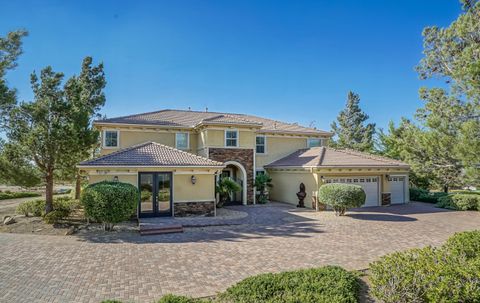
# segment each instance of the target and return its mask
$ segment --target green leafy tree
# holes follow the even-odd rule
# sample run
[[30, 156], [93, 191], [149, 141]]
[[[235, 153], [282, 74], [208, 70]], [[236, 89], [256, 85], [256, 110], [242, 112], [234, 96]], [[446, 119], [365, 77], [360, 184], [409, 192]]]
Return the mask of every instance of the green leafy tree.
[[13, 69], [17, 66], [17, 58], [22, 54], [22, 39], [26, 36], [28, 32], [21, 30], [8, 33], [6, 37], [0, 37], [0, 131], [5, 126], [6, 120], [8, 117], [7, 113], [14, 107], [17, 102], [16, 90], [8, 87], [8, 84], [5, 78], [7, 71]]
[[41, 172], [30, 162], [29, 162], [25, 156], [25, 151], [20, 149], [16, 146], [6, 143], [0, 139], [0, 183], [25, 187], [31, 187], [39, 185], [41, 182]]
[[373, 136], [375, 133], [375, 124], [372, 123], [366, 124], [366, 122], [370, 117], [362, 111], [359, 105], [360, 99], [359, 95], [350, 91], [348, 94], [346, 106], [339, 114], [336, 122], [331, 123], [331, 127], [336, 139], [331, 142], [331, 146], [338, 148], [345, 148], [368, 152], [373, 150], [374, 146]]
[[46, 186], [46, 214], [53, 210], [53, 188], [55, 174], [73, 167], [90, 150], [92, 142], [96, 141], [99, 135], [91, 129], [91, 121], [105, 101], [102, 91], [105, 85], [104, 73], [102, 64], [92, 67], [92, 59], [88, 57], [84, 59], [80, 76], [71, 78], [62, 86], [64, 75], [53, 71], [51, 67], [47, 67], [42, 70], [39, 77], [35, 72], [31, 76], [31, 82], [35, 100], [31, 102], [23, 102], [15, 106], [10, 112], [9, 124], [7, 130], [7, 135], [11, 144], [17, 146], [26, 152], [28, 157], [42, 173]]

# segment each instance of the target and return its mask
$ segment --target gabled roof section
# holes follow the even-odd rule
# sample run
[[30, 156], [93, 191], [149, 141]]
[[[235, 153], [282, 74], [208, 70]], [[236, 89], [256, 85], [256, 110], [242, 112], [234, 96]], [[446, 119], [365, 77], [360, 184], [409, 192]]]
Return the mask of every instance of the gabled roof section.
[[177, 110], [168, 109], [158, 111], [100, 120], [95, 121], [95, 124], [119, 124], [142, 125], [146, 125], [175, 128], [194, 128], [202, 124], [221, 124], [242, 125], [252, 127], [259, 127], [259, 132], [268, 133], [277, 133], [315, 135], [331, 136], [332, 133], [308, 127], [301, 126], [295, 123], [288, 123], [250, 115], [230, 113], [209, 112], [205, 112], [185, 110]]
[[224, 167], [223, 163], [206, 158], [183, 151], [161, 144], [153, 142], [147, 142], [141, 144], [132, 146], [88, 161], [81, 162], [78, 167], [93, 167], [98, 166], [100, 167], [111, 166], [154, 167], [171, 167], [175, 166], [188, 167]]
[[342, 150], [325, 147], [314, 147], [316, 148], [301, 149], [281, 159], [275, 161], [265, 166], [270, 168], [293, 167], [318, 168], [327, 167], [325, 168], [348, 167], [388, 167], [409, 168], [409, 165], [403, 162], [384, 157], [373, 155], [366, 153], [345, 149]]

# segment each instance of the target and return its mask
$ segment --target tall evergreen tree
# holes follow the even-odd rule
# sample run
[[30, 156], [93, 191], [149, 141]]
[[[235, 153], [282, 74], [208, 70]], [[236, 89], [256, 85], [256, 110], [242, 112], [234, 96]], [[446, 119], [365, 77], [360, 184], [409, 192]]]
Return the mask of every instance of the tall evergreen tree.
[[359, 105], [360, 99], [359, 95], [350, 91], [348, 94], [346, 106], [339, 114], [335, 123], [335, 121], [330, 125], [335, 136], [333, 142], [331, 142], [331, 146], [338, 148], [347, 148], [356, 150], [369, 152], [373, 150], [374, 146], [373, 136], [375, 132], [375, 124], [371, 123], [366, 124], [366, 122], [370, 117], [362, 111]]
[[53, 192], [54, 178], [57, 173], [70, 169], [81, 159], [98, 139], [98, 133], [91, 128], [91, 122], [105, 102], [103, 91], [105, 84], [103, 65], [91, 66], [92, 58], [86, 57], [83, 62], [80, 77], [73, 77], [62, 86], [64, 75], [53, 71], [51, 67], [47, 67], [42, 70], [39, 78], [35, 72], [31, 77], [31, 82], [34, 94], [34, 102], [21, 102], [11, 110], [7, 132], [9, 143], [26, 152], [28, 157], [38, 168], [42, 172], [46, 185], [46, 213], [53, 211]]

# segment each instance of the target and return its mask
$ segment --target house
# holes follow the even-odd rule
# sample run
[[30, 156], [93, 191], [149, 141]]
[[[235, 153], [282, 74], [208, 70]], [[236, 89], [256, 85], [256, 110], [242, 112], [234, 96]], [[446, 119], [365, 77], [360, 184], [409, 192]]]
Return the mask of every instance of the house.
[[300, 182], [305, 184], [307, 194], [306, 207], [312, 207], [311, 201], [321, 184], [335, 182], [358, 184], [365, 189], [367, 196], [366, 207], [394, 203], [404, 203], [409, 200], [408, 191], [408, 165], [398, 161], [348, 150], [336, 150], [326, 146], [333, 133], [251, 115], [168, 109], [152, 112], [95, 121], [94, 126], [100, 130], [102, 142], [99, 158], [79, 163], [80, 170], [88, 175], [90, 184], [104, 180], [116, 180], [133, 184], [141, 190], [138, 212], [139, 217], [161, 216], [215, 215], [215, 184], [218, 177], [230, 177], [241, 185], [242, 191], [230, 198], [245, 204], [254, 204], [256, 199], [253, 184], [256, 175], [267, 172], [272, 176], [274, 186], [270, 193], [270, 199], [296, 204]]

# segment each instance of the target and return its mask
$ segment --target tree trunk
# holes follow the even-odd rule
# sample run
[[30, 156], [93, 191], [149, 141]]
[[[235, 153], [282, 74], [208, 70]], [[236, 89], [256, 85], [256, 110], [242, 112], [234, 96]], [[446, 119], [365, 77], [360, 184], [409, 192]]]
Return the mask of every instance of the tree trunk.
[[449, 187], [448, 185], [444, 185], [443, 187], [443, 191], [446, 193], [448, 193]]
[[47, 214], [53, 210], [53, 191], [54, 181], [53, 172], [49, 172], [46, 176], [46, 199], [45, 210], [45, 214]]
[[78, 171], [76, 176], [75, 193], [75, 198], [76, 200], [80, 199], [81, 185], [81, 176], [79, 172]]

